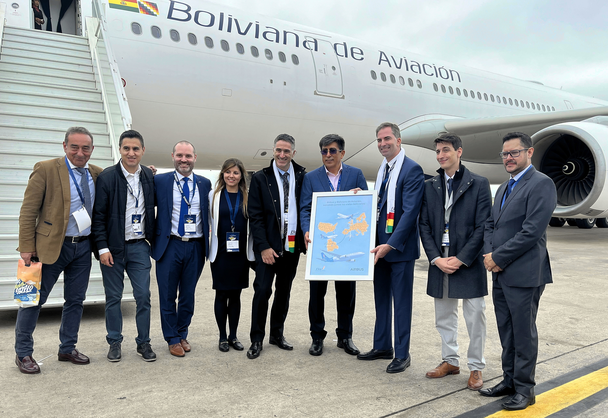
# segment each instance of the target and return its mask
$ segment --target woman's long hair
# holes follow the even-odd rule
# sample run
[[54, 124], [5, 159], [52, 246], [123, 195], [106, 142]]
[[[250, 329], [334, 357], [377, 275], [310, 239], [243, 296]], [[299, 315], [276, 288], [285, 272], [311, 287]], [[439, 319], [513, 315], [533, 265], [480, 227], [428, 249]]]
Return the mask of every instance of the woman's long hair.
[[219, 177], [215, 185], [215, 189], [212, 201], [211, 203], [213, 207], [216, 196], [222, 192], [226, 187], [226, 184], [224, 178], [224, 173], [236, 166], [240, 170], [241, 174], [241, 178], [238, 184], [239, 190], [241, 191], [243, 203], [242, 204], [243, 215], [247, 218], [247, 210], [248, 194], [246, 182], [246, 171], [243, 163], [239, 159], [235, 158], [231, 158], [226, 160], [223, 164]]

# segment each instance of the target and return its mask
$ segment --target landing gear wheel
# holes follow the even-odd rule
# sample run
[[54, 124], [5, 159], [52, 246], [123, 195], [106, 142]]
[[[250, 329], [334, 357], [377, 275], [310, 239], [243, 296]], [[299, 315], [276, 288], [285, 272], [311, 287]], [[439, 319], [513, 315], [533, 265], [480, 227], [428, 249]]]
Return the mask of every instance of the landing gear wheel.
[[566, 220], [562, 218], [552, 217], [549, 223], [550, 226], [555, 227], [562, 227], [566, 222]]
[[576, 224], [578, 228], [585, 229], [592, 229], [596, 222], [596, 218], [587, 218], [585, 219], [576, 219]]
[[608, 228], [608, 218], [596, 218], [596, 226], [599, 228]]
[[569, 226], [577, 226], [577, 220], [575, 219], [568, 219], [566, 220]]

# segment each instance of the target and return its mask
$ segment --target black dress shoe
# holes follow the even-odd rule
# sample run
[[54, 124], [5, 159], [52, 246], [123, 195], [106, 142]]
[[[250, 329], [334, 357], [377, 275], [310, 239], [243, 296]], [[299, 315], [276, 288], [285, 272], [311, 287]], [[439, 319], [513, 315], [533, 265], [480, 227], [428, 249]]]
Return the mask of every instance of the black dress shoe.
[[410, 366], [411, 362], [411, 356], [407, 356], [409, 357], [406, 359], [394, 358], [392, 362], [389, 365], [386, 370], [387, 373], [399, 373], [405, 371], [406, 368]]
[[373, 349], [370, 351], [366, 353], [361, 353], [357, 355], [357, 359], [362, 360], [366, 360], [389, 359], [393, 359], [393, 350], [392, 348], [389, 350], [379, 350]]
[[339, 339], [337, 343], [337, 347], [343, 349], [348, 354], [353, 355], [357, 355], [361, 352], [360, 351], [354, 344], [351, 338], [346, 338], [348, 339]]
[[247, 352], [247, 357], [250, 359], [254, 359], [258, 357], [263, 349], [263, 346], [262, 342], [253, 342]]
[[121, 343], [119, 342], [113, 342], [110, 346], [107, 356], [108, 361], [113, 362], [119, 362], [121, 359]]
[[21, 372], [27, 374], [35, 374], [40, 373], [40, 368], [36, 361], [30, 356], [26, 356], [20, 361], [17, 354], [15, 362]]
[[502, 404], [502, 407], [507, 410], [521, 410], [525, 409], [530, 405], [535, 405], [535, 395], [527, 396], [523, 395], [517, 392], [511, 399], [506, 402]]
[[285, 339], [284, 336], [275, 337], [270, 335], [269, 339], [269, 343], [273, 345], [275, 345], [284, 350], [293, 350], [293, 345], [289, 344]]
[[490, 397], [500, 397], [515, 394], [515, 390], [504, 383], [504, 380], [499, 383], [491, 388], [480, 389], [478, 392], [483, 396]]
[[320, 356], [323, 352], [323, 340], [321, 339], [314, 339], [309, 350], [309, 354], [313, 356]]
[[90, 363], [90, 359], [85, 355], [81, 353], [75, 348], [71, 353], [58, 353], [58, 361], [69, 361], [74, 364], [79, 365], [84, 365]]
[[238, 339], [234, 338], [233, 340], [229, 340], [228, 342], [231, 347], [238, 351], [242, 351], [244, 350], [244, 346], [242, 344]]
[[220, 340], [218, 346], [219, 351], [224, 352], [228, 352], [229, 350], [229, 344], [228, 340]]

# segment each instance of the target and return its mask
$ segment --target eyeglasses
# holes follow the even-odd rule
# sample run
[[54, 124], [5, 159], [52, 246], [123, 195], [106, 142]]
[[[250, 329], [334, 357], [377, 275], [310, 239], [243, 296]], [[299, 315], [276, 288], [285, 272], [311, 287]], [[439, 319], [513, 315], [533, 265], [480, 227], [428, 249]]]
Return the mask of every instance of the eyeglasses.
[[514, 158], [520, 157], [519, 156], [522, 151], [526, 151], [530, 148], [524, 148], [526, 149], [521, 149], [513, 150], [509, 152], [500, 152], [499, 155], [503, 160], [508, 158], [509, 155]]
[[328, 153], [332, 155], [338, 154], [337, 153], [342, 150], [339, 150], [335, 148], [328, 148], [330, 149], [324, 148], [326, 149], [323, 149], [319, 152], [323, 155], [327, 155]]

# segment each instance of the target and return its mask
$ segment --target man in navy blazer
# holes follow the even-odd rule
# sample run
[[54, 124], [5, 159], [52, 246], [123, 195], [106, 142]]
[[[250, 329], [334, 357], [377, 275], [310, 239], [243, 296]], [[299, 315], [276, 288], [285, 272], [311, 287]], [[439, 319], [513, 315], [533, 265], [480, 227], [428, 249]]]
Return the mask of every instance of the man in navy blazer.
[[[323, 164], [320, 168], [306, 174], [304, 178], [301, 195], [301, 226], [305, 236], [306, 248], [311, 241], [309, 238], [310, 218], [313, 192], [328, 192], [349, 190], [354, 189], [367, 190], [367, 183], [360, 169], [343, 164], [341, 161], [345, 154], [345, 140], [337, 134], [330, 134], [323, 137], [319, 143]], [[352, 322], [355, 310], [356, 288], [356, 281], [335, 281], [338, 325], [336, 332], [338, 339], [337, 346], [350, 355], [358, 355], [359, 351], [352, 341]], [[314, 356], [320, 356], [323, 351], [323, 341], [327, 334], [325, 330], [324, 303], [328, 281], [310, 281], [310, 295], [308, 308], [312, 341], [309, 353]]]
[[162, 332], [172, 355], [182, 357], [192, 349], [187, 339], [188, 330], [194, 311], [196, 286], [208, 254], [209, 231], [208, 222], [208, 195], [211, 188], [211, 182], [205, 177], [194, 175], [193, 170], [197, 157], [194, 146], [185, 140], [174, 145], [172, 156], [176, 171], [155, 176], [155, 190], [157, 209], [157, 218], [155, 236], [152, 247], [152, 256], [156, 261], [156, 273], [159, 292]]
[[[418, 225], [418, 220], [424, 189], [424, 176], [422, 168], [414, 161], [406, 157], [401, 147], [400, 129], [396, 124], [385, 122], [376, 129], [378, 149], [384, 157], [376, 182], [376, 188], [379, 192], [377, 234], [377, 247], [371, 251], [375, 254], [374, 293], [376, 316], [373, 350], [356, 356], [361, 360], [391, 359], [395, 357], [386, 370], [389, 373], [403, 372], [411, 363], [409, 352], [412, 309], [414, 265], [420, 255]], [[394, 352], [391, 331], [393, 304], [394, 302]]]
[[511, 395], [501, 406], [508, 410], [522, 410], [535, 403], [535, 369], [538, 353], [538, 338], [536, 319], [540, 298], [547, 283], [552, 283], [552, 274], [546, 244], [546, 229], [557, 204], [556, 189], [552, 179], [534, 169], [530, 161], [534, 151], [531, 138], [524, 133], [514, 132], [504, 136], [501, 157], [506, 170], [510, 175], [510, 180], [502, 184], [497, 191], [491, 213], [486, 223], [484, 240], [485, 244], [484, 264], [488, 271], [492, 271], [493, 285], [492, 293], [497, 324], [502, 347], [503, 380], [494, 387], [480, 390], [480, 395], [492, 397]]

